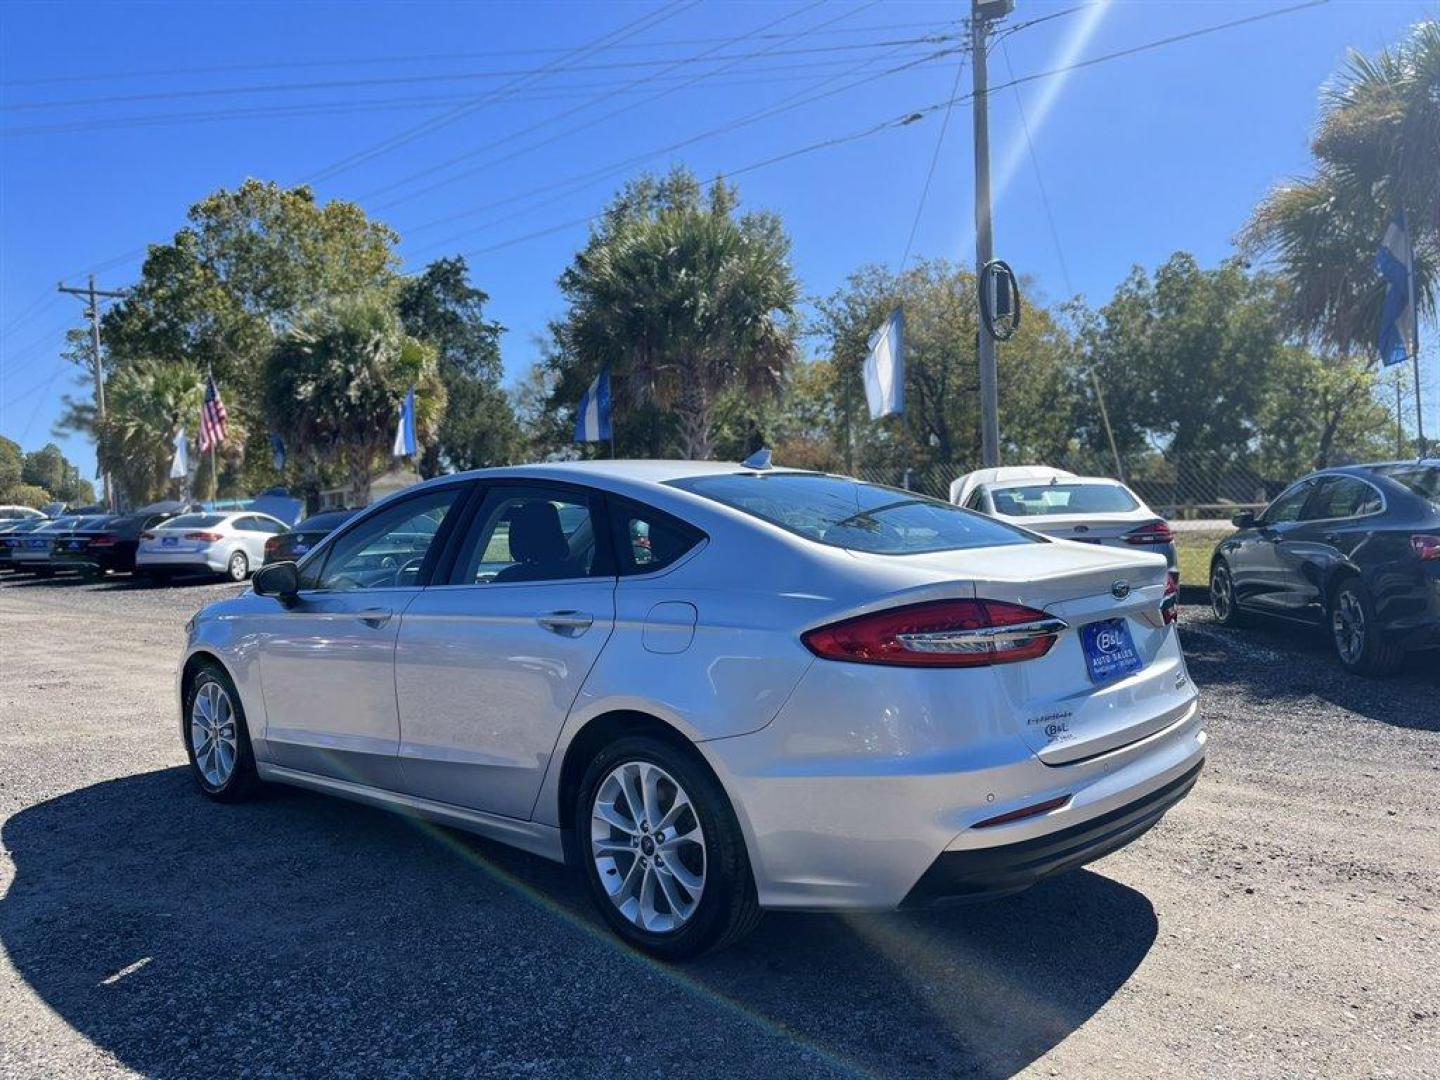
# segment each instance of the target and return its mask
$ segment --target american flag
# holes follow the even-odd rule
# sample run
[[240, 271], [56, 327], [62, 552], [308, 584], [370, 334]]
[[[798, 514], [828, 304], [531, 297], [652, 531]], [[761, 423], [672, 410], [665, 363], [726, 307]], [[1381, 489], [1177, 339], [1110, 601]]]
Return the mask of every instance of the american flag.
[[198, 447], [201, 452], [206, 452], [224, 442], [226, 435], [226, 424], [227, 414], [212, 374], [207, 379], [205, 398], [203, 406], [198, 441]]

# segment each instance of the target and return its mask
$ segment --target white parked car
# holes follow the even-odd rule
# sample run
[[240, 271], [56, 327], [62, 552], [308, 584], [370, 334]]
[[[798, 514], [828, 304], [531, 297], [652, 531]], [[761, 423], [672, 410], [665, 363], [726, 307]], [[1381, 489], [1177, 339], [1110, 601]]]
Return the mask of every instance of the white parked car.
[[266, 514], [249, 511], [193, 513], [176, 516], [141, 534], [136, 554], [136, 572], [154, 579], [163, 579], [173, 574], [223, 573], [232, 581], [242, 581], [264, 562], [265, 541], [272, 536], [289, 531], [284, 523]]
[[247, 797], [263, 780], [298, 785], [465, 828], [572, 865], [609, 923], [627, 942], [665, 958], [683, 958], [738, 939], [766, 909], [883, 909], [1008, 893], [1100, 857], [1136, 839], [1192, 788], [1206, 756], [1206, 738], [1174, 625], [1174, 597], [1162, 558], [1146, 552], [1063, 544], [944, 503], [838, 476], [719, 463], [597, 461], [507, 468], [436, 478], [370, 507], [333, 532], [298, 563], [276, 562], [258, 571], [250, 593], [205, 607], [191, 622], [178, 676], [182, 737], [199, 789], [221, 802]]
[[1150, 508], [1127, 485], [1107, 477], [1082, 477], [1064, 470], [1037, 466], [984, 469], [960, 477], [951, 486], [952, 503], [1058, 538], [1112, 547], [1145, 549], [1165, 556], [1170, 570], [1178, 574], [1178, 557], [1170, 525]]
[[39, 510], [24, 506], [6, 504], [0, 506], [0, 524], [8, 524], [28, 520], [43, 520], [48, 516]]

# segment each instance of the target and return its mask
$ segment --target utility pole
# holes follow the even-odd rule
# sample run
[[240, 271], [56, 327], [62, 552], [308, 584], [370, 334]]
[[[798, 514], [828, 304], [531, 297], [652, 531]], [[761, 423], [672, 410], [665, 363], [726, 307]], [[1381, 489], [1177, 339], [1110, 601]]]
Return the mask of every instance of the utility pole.
[[[993, 260], [988, 123], [987, 38], [990, 24], [1013, 11], [1015, 0], [972, 0], [971, 36], [972, 40], [973, 111], [975, 183], [976, 272], [977, 301], [985, 266]], [[983, 467], [999, 466], [998, 383], [996, 342], [977, 313], [982, 456]]]
[[[86, 298], [88, 302], [83, 314], [91, 321], [91, 353], [97, 420], [102, 428], [106, 415], [104, 375], [102, 364], [98, 303], [101, 298], [122, 298], [129, 293], [125, 290], [97, 290], [93, 273], [88, 276], [88, 286], [83, 289], [64, 286], [63, 281], [56, 286], [60, 292]], [[101, 466], [101, 473], [104, 501], [108, 510], [115, 511], [115, 502], [109, 473]]]

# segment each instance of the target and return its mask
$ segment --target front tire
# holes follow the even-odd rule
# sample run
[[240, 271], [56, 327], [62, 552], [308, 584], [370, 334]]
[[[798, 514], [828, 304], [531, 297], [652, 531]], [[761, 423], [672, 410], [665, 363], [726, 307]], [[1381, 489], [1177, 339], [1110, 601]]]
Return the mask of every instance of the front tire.
[[605, 921], [628, 944], [665, 961], [685, 960], [734, 943], [752, 931], [762, 916], [743, 838], [725, 791], [695, 755], [651, 736], [629, 736], [608, 745], [590, 762], [581, 783], [573, 821], [581, 875]]
[[248, 558], [244, 551], [237, 550], [230, 555], [227, 563], [226, 576], [229, 581], [238, 583], [245, 581], [249, 574], [249, 567]]
[[204, 795], [219, 802], [238, 802], [252, 797], [260, 785], [242, 705], [230, 677], [217, 664], [206, 663], [192, 680], [185, 701], [185, 743], [193, 778]]
[[1405, 652], [1402, 644], [1384, 640], [1369, 590], [1358, 577], [1350, 577], [1334, 587], [1329, 608], [1329, 623], [1332, 645], [1341, 664], [1346, 670], [1359, 675], [1381, 677], [1393, 674], [1403, 665]]
[[1216, 560], [1211, 569], [1210, 586], [1211, 607], [1216, 619], [1221, 625], [1229, 627], [1239, 627], [1245, 625], [1248, 621], [1236, 602], [1231, 572], [1227, 562], [1223, 558]]

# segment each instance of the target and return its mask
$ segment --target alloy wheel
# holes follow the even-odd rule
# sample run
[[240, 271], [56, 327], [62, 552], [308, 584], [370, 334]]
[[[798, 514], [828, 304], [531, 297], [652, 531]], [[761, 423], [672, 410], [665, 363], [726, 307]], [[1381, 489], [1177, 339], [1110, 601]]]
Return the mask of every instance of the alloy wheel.
[[698, 908], [705, 885], [707, 863], [704, 830], [689, 796], [667, 771], [649, 761], [629, 761], [614, 768], [597, 787], [591, 810], [591, 853], [598, 878], [611, 903], [633, 925], [651, 933], [670, 933], [683, 928]]
[[1344, 662], [1352, 665], [1358, 663], [1364, 652], [1366, 640], [1366, 624], [1364, 610], [1359, 597], [1355, 592], [1347, 588], [1338, 593], [1332, 617], [1332, 629], [1337, 651]]
[[234, 708], [228, 693], [217, 681], [206, 681], [200, 687], [191, 708], [190, 731], [196, 766], [206, 782], [214, 788], [222, 788], [233, 774], [238, 756], [238, 736]]
[[229, 564], [229, 577], [234, 581], [241, 581], [245, 578], [248, 568], [248, 561], [244, 553], [236, 551], [231, 557]]
[[1218, 566], [1212, 572], [1210, 589], [1212, 608], [1217, 618], [1223, 622], [1229, 618], [1233, 600], [1228, 572], [1222, 567]]

